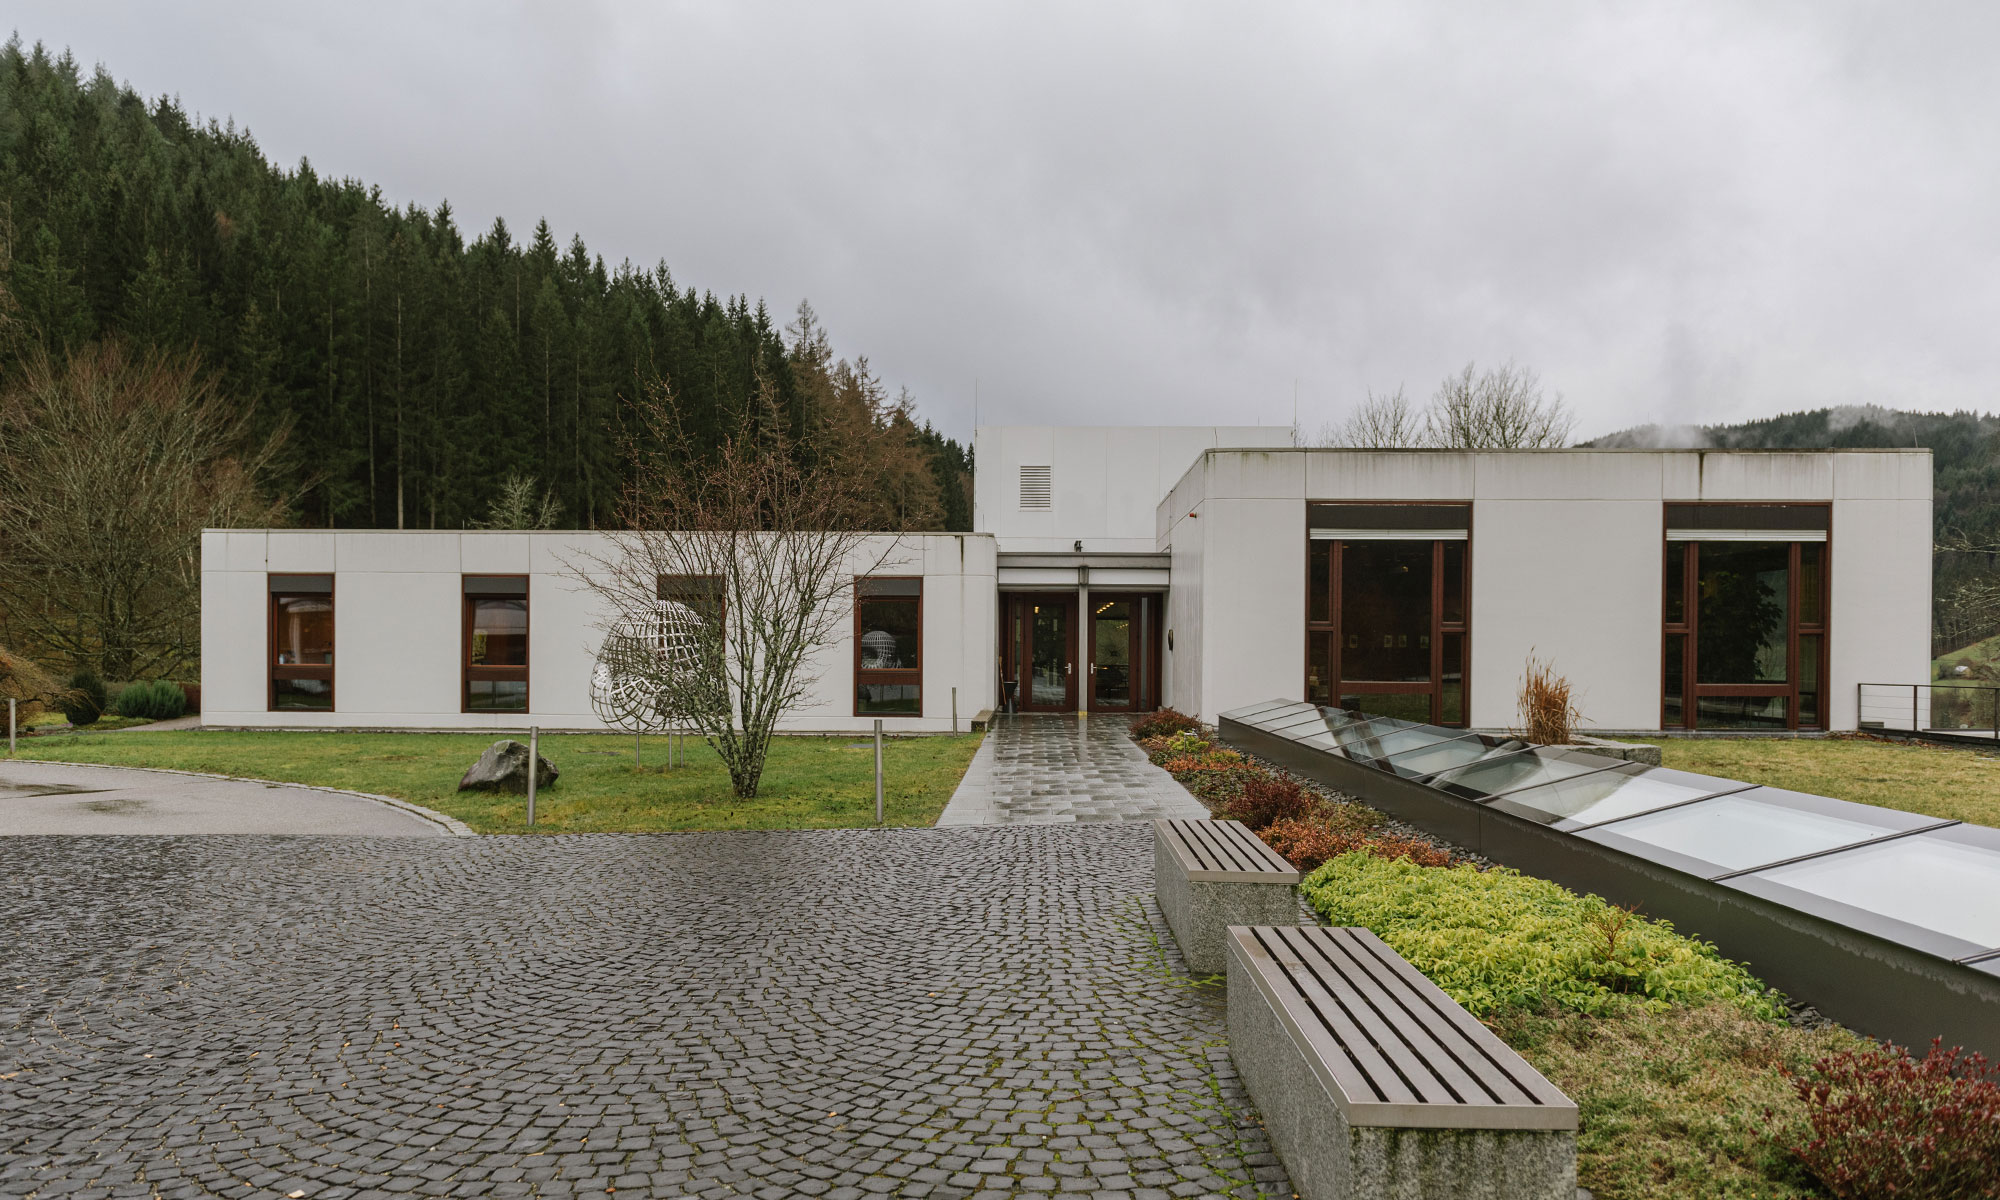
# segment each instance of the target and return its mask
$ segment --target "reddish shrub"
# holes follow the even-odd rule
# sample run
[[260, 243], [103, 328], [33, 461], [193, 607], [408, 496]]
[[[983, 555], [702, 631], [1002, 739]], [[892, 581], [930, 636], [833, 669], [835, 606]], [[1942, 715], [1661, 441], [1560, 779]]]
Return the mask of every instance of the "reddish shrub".
[[1273, 822], [1260, 835], [1273, 849], [1302, 872], [1309, 872], [1332, 858], [1356, 851], [1363, 851], [1385, 859], [1409, 858], [1420, 866], [1441, 867], [1451, 865], [1451, 856], [1447, 851], [1420, 839], [1337, 828], [1320, 819], [1312, 817], [1287, 817]]
[[1252, 830], [1263, 830], [1280, 819], [1305, 817], [1317, 804], [1316, 798], [1295, 780], [1287, 776], [1259, 772], [1256, 777], [1245, 779], [1236, 795], [1228, 801], [1222, 815], [1242, 822]]
[[1806, 1107], [1813, 1138], [1793, 1150], [1809, 1169], [1841, 1200], [1891, 1196], [1909, 1200], [1958, 1197], [2000, 1197], [2000, 1067], [1957, 1046], [1946, 1052], [1937, 1038], [1921, 1061], [1897, 1047], [1851, 1051], [1821, 1059], [1792, 1084]]
[[1133, 721], [1130, 730], [1132, 738], [1139, 740], [1157, 737], [1167, 737], [1184, 732], [1199, 732], [1199, 722], [1194, 718], [1170, 708], [1163, 708], [1155, 712], [1142, 715]]

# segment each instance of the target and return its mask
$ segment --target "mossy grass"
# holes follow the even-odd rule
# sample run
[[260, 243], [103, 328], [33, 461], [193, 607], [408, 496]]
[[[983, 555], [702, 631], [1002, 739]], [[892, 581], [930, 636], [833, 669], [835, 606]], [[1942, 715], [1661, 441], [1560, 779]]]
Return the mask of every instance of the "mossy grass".
[[[775, 738], [758, 798], [745, 801], [732, 798], [727, 773], [714, 751], [690, 739], [684, 766], [667, 768], [667, 738], [646, 737], [637, 767], [632, 736], [603, 734], [544, 734], [540, 752], [561, 771], [560, 781], [538, 794], [536, 833], [860, 827], [874, 824], [873, 743], [861, 736]], [[527, 833], [524, 796], [456, 791], [457, 780], [490, 743], [508, 733], [382, 733], [186, 730], [48, 736], [21, 742], [19, 758], [165, 768], [327, 786], [393, 796], [447, 813], [481, 833]], [[950, 798], [980, 740], [978, 735], [889, 738], [885, 743], [885, 821], [891, 825], [932, 825]]]

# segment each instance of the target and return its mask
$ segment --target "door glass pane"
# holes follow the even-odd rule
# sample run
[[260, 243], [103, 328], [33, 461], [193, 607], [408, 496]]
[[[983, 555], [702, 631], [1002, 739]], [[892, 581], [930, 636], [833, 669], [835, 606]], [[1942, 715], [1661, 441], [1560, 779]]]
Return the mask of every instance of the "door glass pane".
[[1466, 543], [1462, 541], [1445, 541], [1443, 545], [1442, 611], [1440, 620], [1447, 625], [1465, 624], [1466, 616], [1465, 593], [1465, 569]]
[[1131, 668], [1130, 659], [1131, 637], [1130, 602], [1120, 600], [1094, 603], [1093, 622], [1094, 706], [1125, 707], [1131, 705]]
[[1800, 543], [1800, 566], [1799, 623], [1804, 626], [1816, 626], [1822, 623], [1824, 543]]
[[[1344, 646], [1341, 669], [1342, 680], [1425, 682], [1431, 678], [1431, 655], [1433, 542], [1370, 541], [1345, 543], [1342, 554], [1341, 619]], [[1428, 720], [1428, 697], [1419, 697], [1423, 705]]]
[[860, 603], [860, 666], [862, 670], [913, 669], [919, 668], [919, 605], [911, 600], [864, 599]]
[[1760, 542], [1703, 542], [1698, 544], [1698, 590], [1697, 675], [1699, 683], [1743, 684], [1787, 681], [1790, 543]]
[[1309, 541], [1308, 571], [1309, 577], [1308, 622], [1325, 623], [1332, 620], [1332, 602], [1331, 579], [1333, 542], [1325, 540]]
[[1420, 723], [1428, 723], [1431, 719], [1431, 696], [1429, 692], [1407, 693], [1386, 693], [1344, 692], [1340, 701], [1340, 708], [1373, 716], [1390, 717]]
[[1034, 605], [1031, 616], [1030, 689], [1030, 702], [1039, 706], [1060, 706], [1066, 703], [1068, 694], [1069, 624], [1068, 605], [1058, 603], [1042, 602]]
[[1665, 548], [1664, 573], [1664, 622], [1669, 625], [1680, 625], [1686, 622], [1685, 589], [1685, 578], [1687, 542], [1667, 542]]
[[1685, 634], [1675, 634], [1664, 637], [1663, 682], [1663, 723], [1669, 728], [1685, 726]]
[[274, 649], [274, 665], [324, 665], [333, 663], [333, 603], [329, 596], [278, 596], [274, 601], [277, 628]]
[[1333, 669], [1335, 661], [1335, 635], [1329, 632], [1316, 632], [1308, 635], [1307, 699], [1314, 704], [1323, 705], [1332, 704]]
[[[475, 666], [527, 666], [527, 603], [525, 599], [493, 598], [473, 599], [473, 622], [469, 662]], [[475, 698], [473, 707], [481, 707]]]
[[1707, 696], [1696, 699], [1696, 727], [1706, 729], [1783, 729], [1787, 727], [1787, 699], [1783, 696], [1759, 697]]
[[1440, 722], [1446, 726], [1464, 724], [1464, 634], [1447, 633], [1443, 635]]

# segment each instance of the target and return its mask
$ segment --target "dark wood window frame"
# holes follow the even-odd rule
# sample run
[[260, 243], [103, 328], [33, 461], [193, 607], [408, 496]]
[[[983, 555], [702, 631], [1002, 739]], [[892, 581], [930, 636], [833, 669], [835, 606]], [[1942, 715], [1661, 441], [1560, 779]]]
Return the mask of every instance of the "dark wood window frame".
[[[325, 597], [336, 618], [338, 610], [334, 594], [335, 577], [331, 573], [309, 574], [267, 574], [267, 712], [337, 712], [335, 673], [338, 654], [337, 626], [335, 632], [335, 664], [279, 664], [279, 604], [284, 600]], [[324, 680], [327, 684], [328, 703], [325, 709], [280, 708], [277, 703], [277, 681], [298, 679]], [[316, 582], [324, 578], [323, 587]]]
[[[465, 713], [532, 712], [532, 687], [528, 664], [532, 659], [532, 603], [530, 593], [530, 575], [463, 575], [462, 579], [461, 692], [461, 711]], [[472, 664], [472, 644], [477, 601], [483, 599], [520, 599], [524, 606], [523, 638], [526, 644], [525, 662], [519, 665], [493, 666]], [[517, 682], [524, 684], [521, 709], [472, 709], [471, 704], [471, 684], [476, 681]]]
[[[1830, 660], [1831, 560], [1832, 541], [1831, 502], [1672, 502], [1662, 507], [1663, 547], [1680, 546], [1682, 555], [1681, 621], [1668, 621], [1665, 570], [1666, 557], [1663, 550], [1661, 665], [1663, 673], [1660, 712], [1661, 729], [1697, 729], [1700, 697], [1786, 697], [1786, 730], [1828, 728], [1828, 668]], [[1808, 526], [1772, 530], [1772, 540], [1789, 542], [1787, 613], [1787, 678], [1785, 683], [1703, 684], [1698, 681], [1699, 578], [1699, 538], [1670, 538], [1672, 509], [1747, 509], [1824, 510], [1824, 541], [1783, 537]], [[1809, 544], [1820, 546], [1818, 621], [1801, 621], [1802, 547]], [[1801, 641], [1818, 638], [1815, 668], [1817, 723], [1809, 725], [1800, 724]], [[1668, 724], [1666, 681], [1671, 638], [1681, 636], [1681, 721]]]
[[[923, 714], [922, 672], [923, 666], [923, 576], [855, 576], [854, 585], [854, 660], [853, 716], [890, 719], [920, 719]], [[917, 665], [913, 668], [879, 669], [862, 667], [862, 608], [864, 603], [910, 603], [916, 607]], [[911, 713], [864, 712], [861, 705], [861, 688], [867, 684], [915, 686], [917, 690], [917, 712]], [[915, 595], [867, 596], [869, 584], [889, 581], [917, 583]]]
[[[1301, 678], [1302, 696], [1310, 702], [1314, 635], [1330, 635], [1334, 657], [1327, 685], [1328, 700], [1337, 707], [1346, 683], [1366, 684], [1366, 692], [1380, 694], [1431, 694], [1430, 723], [1443, 725], [1443, 669], [1445, 637], [1456, 635], [1460, 640], [1460, 710], [1454, 726], [1469, 726], [1470, 694], [1470, 617], [1473, 606], [1472, 568], [1473, 506], [1470, 501], [1370, 501], [1344, 500], [1336, 501], [1308, 501], [1306, 508], [1305, 667]], [[1340, 673], [1342, 569], [1346, 539], [1318, 539], [1330, 544], [1328, 591], [1330, 620], [1315, 620], [1312, 608], [1313, 585], [1312, 572], [1312, 510], [1316, 505], [1339, 505], [1362, 517], [1368, 508], [1386, 509], [1397, 526], [1410, 523], [1414, 542], [1428, 541], [1432, 544], [1431, 623], [1431, 681], [1421, 683], [1345, 680]], [[1445, 621], [1443, 603], [1444, 551], [1447, 540], [1464, 545], [1462, 568], [1462, 604], [1457, 621]], [[1464, 539], [1423, 538], [1419, 510], [1426, 508], [1464, 509]]]

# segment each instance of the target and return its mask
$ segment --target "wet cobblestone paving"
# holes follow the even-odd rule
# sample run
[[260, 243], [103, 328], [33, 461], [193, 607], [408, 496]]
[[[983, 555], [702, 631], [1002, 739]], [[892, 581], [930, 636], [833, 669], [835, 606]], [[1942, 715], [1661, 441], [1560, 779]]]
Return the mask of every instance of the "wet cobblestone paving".
[[1230, 1068], [1218, 990], [1188, 984], [1151, 900], [1151, 828], [1141, 824], [454, 840], [267, 838], [17, 838], [0, 840], [0, 1196], [406, 1196], [989, 1196], [1077, 1193], [1114, 1197], [1291, 1196]]

